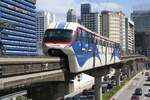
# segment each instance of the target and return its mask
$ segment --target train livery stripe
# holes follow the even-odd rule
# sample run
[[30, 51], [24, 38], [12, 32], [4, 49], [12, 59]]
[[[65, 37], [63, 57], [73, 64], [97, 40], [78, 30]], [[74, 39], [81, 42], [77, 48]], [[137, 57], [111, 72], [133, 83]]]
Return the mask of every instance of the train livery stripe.
[[57, 28], [57, 22], [54, 27], [55, 28]]
[[[79, 41], [75, 41], [74, 43], [73, 41], [72, 47], [75, 53], [75, 55], [77, 59], [78, 63], [80, 66], [81, 67], [83, 67], [86, 62], [87, 61], [89, 61], [87, 60], [93, 58], [94, 54], [93, 56], [93, 51], [96, 51], [95, 52], [95, 57], [99, 59], [100, 63], [102, 64], [102, 63], [99, 52], [98, 53], [98, 49], [95, 44], [91, 44], [90, 47], [91, 49], [92, 47], [92, 50], [90, 51], [88, 51], [88, 47], [85, 47], [85, 51], [82, 51], [83, 46], [81, 45], [85, 45], [87, 44], [83, 44]], [[94, 47], [96, 49], [94, 50], [93, 49]]]
[[115, 47], [112, 54], [111, 55], [111, 56], [110, 63], [114, 57], [116, 57], [120, 58], [120, 51], [119, 47]]
[[66, 24], [65, 29], [67, 29], [69, 25], [67, 22], [67, 26]]
[[64, 29], [66, 24], [67, 23], [60, 23], [62, 24], [58, 24], [57, 29]]

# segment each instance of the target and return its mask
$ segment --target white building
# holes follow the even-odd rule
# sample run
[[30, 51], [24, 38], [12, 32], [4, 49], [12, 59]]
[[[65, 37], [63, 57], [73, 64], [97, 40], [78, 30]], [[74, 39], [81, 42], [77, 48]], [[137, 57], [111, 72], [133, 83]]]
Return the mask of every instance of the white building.
[[48, 12], [44, 11], [40, 11], [36, 13], [36, 30], [38, 42], [37, 43], [39, 56], [40, 55], [42, 54], [42, 43], [44, 35], [44, 34], [46, 30], [50, 24], [50, 23], [55, 22], [55, 16], [52, 14]]
[[38, 39], [38, 43], [42, 43], [43, 37], [46, 30], [50, 24], [50, 23], [55, 22], [55, 16], [52, 14], [48, 12], [44, 11], [39, 11], [38, 13], [37, 11], [36, 18], [36, 30]]
[[135, 28], [134, 23], [131, 19], [127, 18], [126, 19], [126, 54], [131, 54], [135, 53]]
[[76, 13], [74, 9], [69, 9], [67, 13], [67, 22], [77, 22], [77, 17]]

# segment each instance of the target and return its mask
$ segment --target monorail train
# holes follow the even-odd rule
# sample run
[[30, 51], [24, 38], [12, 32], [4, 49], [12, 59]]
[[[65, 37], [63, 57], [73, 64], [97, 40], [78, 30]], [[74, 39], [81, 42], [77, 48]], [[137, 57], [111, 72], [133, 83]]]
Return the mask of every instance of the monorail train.
[[115, 63], [120, 61], [120, 44], [111, 40], [96, 33], [92, 31], [77, 23], [52, 23], [49, 28], [49, 29], [46, 30], [45, 35], [43, 41], [43, 50], [46, 55], [51, 56], [62, 56], [64, 55], [68, 57], [69, 65], [70, 72], [75, 73], [76, 73], [91, 69], [95, 67], [98, 67]]

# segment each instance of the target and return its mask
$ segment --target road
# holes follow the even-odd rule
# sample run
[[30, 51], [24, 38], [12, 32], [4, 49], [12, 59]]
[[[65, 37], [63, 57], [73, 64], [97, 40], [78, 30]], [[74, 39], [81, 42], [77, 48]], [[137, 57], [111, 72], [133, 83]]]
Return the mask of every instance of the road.
[[146, 81], [147, 80], [147, 76], [145, 76], [140, 73], [141, 74], [136, 75], [131, 81], [128, 81], [130, 82], [126, 85], [119, 91], [118, 92], [113, 98], [115, 98], [115, 100], [130, 100], [132, 95], [134, 92], [136, 88], [142, 88], [142, 93], [143, 93], [141, 97], [140, 95], [140, 100], [150, 100], [150, 97], [145, 97], [144, 94], [146, 94], [148, 90], [150, 87], [150, 86], [144, 86], [145, 82], [146, 84], [150, 84], [150, 82]]

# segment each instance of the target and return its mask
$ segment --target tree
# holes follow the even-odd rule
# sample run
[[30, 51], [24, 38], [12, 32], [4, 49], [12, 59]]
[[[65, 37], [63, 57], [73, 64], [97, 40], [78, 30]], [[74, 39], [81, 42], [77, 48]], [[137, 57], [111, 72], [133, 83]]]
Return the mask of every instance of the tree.
[[[1, 32], [6, 28], [11, 27], [15, 27], [15, 26], [3, 21], [0, 21], [0, 36], [2, 36]], [[2, 55], [2, 53], [6, 51], [6, 50], [1, 40], [1, 37], [0, 39], [0, 55]]]

